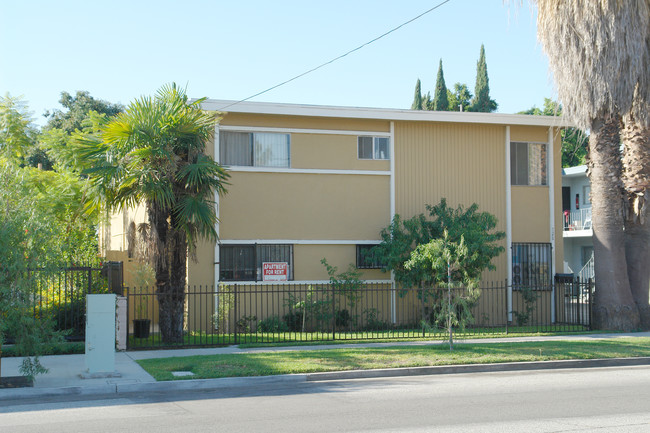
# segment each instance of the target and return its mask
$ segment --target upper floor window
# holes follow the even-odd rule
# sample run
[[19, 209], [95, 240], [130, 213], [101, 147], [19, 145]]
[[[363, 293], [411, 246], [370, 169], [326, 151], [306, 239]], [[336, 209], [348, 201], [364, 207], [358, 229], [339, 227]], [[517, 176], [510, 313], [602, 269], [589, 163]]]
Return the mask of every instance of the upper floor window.
[[510, 142], [511, 150], [510, 157], [511, 161], [511, 185], [529, 185], [534, 186], [547, 185], [547, 145], [543, 143]]
[[288, 168], [290, 165], [290, 135], [279, 133], [269, 133], [221, 131], [219, 135], [220, 151], [220, 161], [222, 165], [233, 166], [274, 167]]
[[358, 136], [358, 159], [368, 159], [385, 160], [389, 159], [389, 141], [388, 137]]

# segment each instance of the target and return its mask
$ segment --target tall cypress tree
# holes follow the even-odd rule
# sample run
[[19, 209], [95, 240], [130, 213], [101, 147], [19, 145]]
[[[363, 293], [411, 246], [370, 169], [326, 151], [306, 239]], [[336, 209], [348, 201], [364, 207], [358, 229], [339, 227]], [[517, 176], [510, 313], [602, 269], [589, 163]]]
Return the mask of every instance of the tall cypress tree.
[[423, 101], [421, 91], [421, 83], [419, 78], [416, 83], [414, 98], [411, 108], [413, 110], [422, 110], [423, 108]]
[[490, 99], [489, 92], [489, 81], [485, 56], [484, 44], [481, 45], [479, 60], [477, 63], [477, 72], [474, 98], [472, 102], [471, 111], [480, 112], [492, 112], [496, 110], [498, 105], [494, 100]]
[[448, 99], [447, 90], [445, 83], [443, 71], [442, 60], [440, 59], [438, 72], [437, 73], [436, 85], [434, 94], [433, 105], [433, 110], [438, 111], [448, 111], [449, 107], [449, 103]]

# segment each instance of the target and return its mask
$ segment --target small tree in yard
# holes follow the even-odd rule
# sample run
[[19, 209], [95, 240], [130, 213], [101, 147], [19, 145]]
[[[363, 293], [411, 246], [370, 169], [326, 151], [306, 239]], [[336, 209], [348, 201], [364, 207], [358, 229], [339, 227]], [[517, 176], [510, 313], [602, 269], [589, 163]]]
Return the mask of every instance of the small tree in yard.
[[[445, 230], [442, 238], [432, 240], [425, 244], [421, 244], [412, 252], [409, 260], [404, 263], [405, 268], [413, 272], [418, 276], [423, 294], [428, 288], [441, 287], [447, 287], [447, 303], [442, 303], [440, 315], [446, 319], [449, 336], [450, 351], [453, 347], [453, 326], [464, 326], [473, 320], [468, 314], [469, 308], [478, 298], [478, 292], [479, 276], [467, 271], [471, 269], [471, 263], [476, 260], [477, 251], [470, 252], [461, 234], [460, 242], [451, 242], [447, 231]], [[468, 290], [468, 296], [452, 296], [451, 289], [464, 287]]]
[[[451, 314], [456, 314], [456, 324], [464, 325], [473, 319], [469, 315], [469, 305], [478, 298], [477, 286], [483, 270], [495, 270], [491, 260], [505, 250], [498, 242], [505, 237], [505, 232], [495, 231], [497, 224], [497, 218], [490, 213], [478, 211], [478, 205], [474, 204], [467, 208], [460, 205], [456, 208], [449, 207], [444, 197], [436, 206], [427, 205], [428, 217], [421, 214], [403, 222], [397, 214], [391, 224], [381, 232], [382, 243], [372, 250], [373, 259], [386, 264], [384, 271], [394, 272], [396, 282], [404, 288], [419, 287], [423, 303], [428, 293], [424, 286], [430, 288], [445, 281], [443, 276], [452, 277], [444, 283], [450, 288], [450, 284], [464, 285], [469, 291], [470, 296], [456, 299], [458, 313], [449, 309], [449, 303], [445, 306], [440, 305], [440, 310], [446, 313], [448, 320]], [[445, 273], [441, 270], [442, 263]]]
[[335, 323], [343, 327], [347, 325], [351, 327], [355, 318], [351, 315], [354, 310], [356, 305], [361, 299], [362, 295], [361, 290], [363, 283], [361, 279], [362, 273], [355, 269], [354, 265], [350, 264], [348, 270], [344, 272], [338, 273], [338, 268], [329, 264], [325, 258], [320, 261], [325, 267], [330, 278], [330, 282], [335, 293], [344, 297], [350, 310], [344, 309], [337, 311], [335, 319]]

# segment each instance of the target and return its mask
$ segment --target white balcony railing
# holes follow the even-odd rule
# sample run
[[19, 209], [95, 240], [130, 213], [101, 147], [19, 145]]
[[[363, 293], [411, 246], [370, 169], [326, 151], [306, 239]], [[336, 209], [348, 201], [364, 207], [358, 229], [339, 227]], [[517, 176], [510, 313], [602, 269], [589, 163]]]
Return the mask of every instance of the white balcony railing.
[[581, 230], [592, 230], [592, 215], [591, 208], [586, 208], [572, 211], [564, 211], [563, 219], [564, 223], [564, 231]]

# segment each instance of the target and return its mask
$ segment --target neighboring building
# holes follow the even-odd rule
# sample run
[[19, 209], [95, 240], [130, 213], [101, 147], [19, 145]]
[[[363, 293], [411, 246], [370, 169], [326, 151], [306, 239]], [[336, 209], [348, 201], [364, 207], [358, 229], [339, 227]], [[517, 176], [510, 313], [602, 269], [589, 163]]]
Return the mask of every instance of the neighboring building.
[[[208, 152], [231, 171], [228, 193], [218, 199], [219, 243], [202, 243], [197, 250], [198, 263], [189, 262], [187, 285], [209, 287], [225, 282], [258, 283], [282, 281], [317, 282], [329, 279], [321, 259], [345, 271], [350, 263], [361, 269], [366, 280], [391, 283], [391, 276], [363, 257], [365, 251], [380, 242], [380, 232], [397, 213], [404, 219], [426, 212], [426, 204], [437, 204], [444, 196], [450, 206], [478, 204], [480, 210], [490, 212], [498, 218], [497, 230], [507, 233], [502, 243], [507, 251], [494, 260], [497, 271], [484, 273], [484, 282], [511, 281], [515, 286], [551, 282], [555, 272], [562, 272], [564, 259], [562, 239], [561, 139], [562, 118], [547, 116], [357, 108], [206, 100], [203, 109], [225, 112]], [[114, 216], [110, 234], [106, 238], [107, 255], [112, 259], [127, 259], [129, 215]]]
[[590, 278], [594, 278], [594, 264], [592, 233], [593, 235], [590, 193], [590, 183], [586, 174], [587, 167], [583, 165], [564, 169], [562, 177], [562, 194], [564, 257], [564, 272], [573, 274], [583, 281]]

